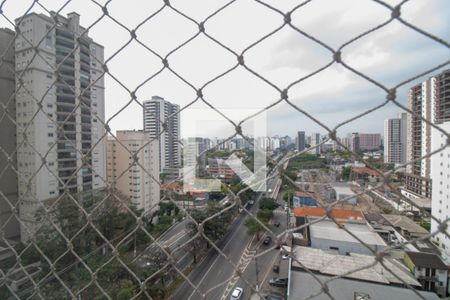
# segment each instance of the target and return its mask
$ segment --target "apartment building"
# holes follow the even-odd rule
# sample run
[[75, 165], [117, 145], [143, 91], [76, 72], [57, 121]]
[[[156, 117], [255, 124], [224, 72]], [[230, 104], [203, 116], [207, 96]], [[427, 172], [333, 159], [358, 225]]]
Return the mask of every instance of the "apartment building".
[[205, 139], [198, 137], [189, 137], [185, 142], [183, 150], [184, 167], [191, 168], [195, 168], [195, 174], [197, 177], [203, 175], [204, 171], [206, 167], [206, 152]]
[[450, 70], [446, 70], [441, 73], [413, 87], [409, 90], [408, 101], [408, 107], [415, 114], [408, 114], [407, 151], [407, 162], [418, 160], [407, 166], [407, 173], [405, 177], [405, 186], [407, 190], [431, 199], [432, 190], [431, 183], [431, 157], [421, 158], [431, 153], [431, 139], [432, 126], [423, 120], [423, 118], [433, 123], [441, 123], [450, 120], [450, 99], [449, 95], [450, 89], [449, 78]]
[[320, 134], [318, 133], [312, 133], [311, 136], [311, 140], [310, 147], [316, 147], [307, 151], [311, 154], [314, 154], [319, 155], [321, 152], [321, 147], [316, 145], [318, 145], [321, 143], [320, 136]]
[[381, 147], [381, 135], [378, 133], [359, 133], [359, 144], [360, 150], [366, 151], [371, 150], [379, 150]]
[[300, 152], [305, 150], [305, 141], [306, 143], [305, 132], [303, 131], [298, 131], [297, 134], [297, 142], [296, 147], [297, 145], [297, 151], [299, 151]]
[[[143, 115], [144, 131], [147, 132], [150, 138], [156, 138], [159, 140], [160, 152], [160, 173], [166, 168], [181, 168], [181, 148], [179, 143], [180, 137], [180, 124], [179, 105], [174, 104], [165, 100], [161, 97], [157, 96], [153, 96], [151, 100], [147, 100], [143, 102], [144, 110]], [[163, 124], [167, 124], [165, 130], [163, 130]]]
[[[52, 12], [50, 16], [42, 14], [31, 13], [15, 21], [21, 33], [15, 40], [15, 72], [21, 75], [22, 84], [16, 80], [17, 93], [16, 98], [17, 142], [18, 146], [17, 156], [18, 164], [17, 168], [20, 175], [18, 187], [20, 206], [20, 215], [22, 220], [21, 233], [22, 240], [26, 240], [33, 232], [36, 212], [43, 200], [57, 197], [64, 192], [82, 195], [87, 192], [104, 188], [106, 177], [106, 142], [102, 138], [104, 130], [101, 120], [104, 120], [104, 81], [101, 70], [104, 59], [104, 48], [92, 40], [86, 31], [80, 24], [80, 16], [73, 12], [64, 17]], [[39, 55], [34, 57], [35, 48], [39, 50]]]
[[14, 90], [15, 92], [14, 62], [15, 56], [14, 47], [15, 45], [14, 40], [15, 34], [12, 30], [0, 28], [0, 56], [3, 56], [3, 60], [0, 64], [0, 162], [0, 191], [2, 195], [0, 195], [0, 228], [5, 238], [9, 239], [18, 238], [20, 233], [20, 228], [18, 220], [13, 214], [14, 206], [17, 205], [18, 195], [18, 187], [17, 174], [15, 170], [17, 163], [15, 152], [17, 147], [16, 140], [16, 128], [14, 120], [16, 113], [16, 108]]
[[360, 145], [360, 137], [359, 133], [356, 132], [351, 134], [351, 148], [350, 146], [351, 151], [356, 153], [357, 152], [361, 150]]
[[[126, 199], [137, 208], [149, 212], [156, 210], [160, 200], [159, 171], [159, 141], [149, 139], [148, 134], [142, 131], [122, 130], [116, 132], [116, 137], [109, 137], [107, 143], [107, 173], [108, 183]], [[137, 157], [137, 162], [133, 159]]]
[[384, 123], [384, 138], [385, 142], [384, 147], [384, 163], [402, 164], [406, 163], [406, 157], [407, 135], [407, 113], [402, 113], [396, 118], [386, 119]]

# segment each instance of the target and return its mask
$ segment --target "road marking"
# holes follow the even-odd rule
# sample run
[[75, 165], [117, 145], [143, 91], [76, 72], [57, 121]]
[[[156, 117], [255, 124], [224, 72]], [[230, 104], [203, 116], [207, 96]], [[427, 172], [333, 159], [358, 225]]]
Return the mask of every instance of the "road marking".
[[261, 287], [262, 287], [263, 283], [266, 281], [267, 277], [269, 274], [275, 262], [278, 257], [278, 253], [280, 252], [276, 251], [275, 254], [274, 258], [273, 259], [269, 265], [269, 267], [266, 272], [262, 279], [261, 284], [258, 285]]
[[[223, 256], [219, 253], [218, 254], [214, 261], [208, 269], [200, 280], [197, 286], [198, 287], [199, 287], [201, 283], [202, 283], [206, 276], [211, 270], [217, 262], [219, 257]], [[228, 244], [232, 241], [234, 236], [240, 231], [238, 230], [236, 230], [225, 245], [223, 246], [222, 251], [223, 252]], [[187, 299], [188, 300], [190, 300], [193, 295], [197, 292], [195, 289]]]
[[228, 295], [231, 291], [238, 281], [240, 277], [237, 273], [237, 269], [242, 274], [248, 266], [253, 259], [256, 253], [256, 250], [252, 250], [248, 247], [250, 247], [253, 240], [253, 237], [251, 240], [245, 249], [245, 250], [239, 262], [238, 267], [234, 274], [232, 278], [228, 283], [222, 295], [221, 300], [225, 300]]

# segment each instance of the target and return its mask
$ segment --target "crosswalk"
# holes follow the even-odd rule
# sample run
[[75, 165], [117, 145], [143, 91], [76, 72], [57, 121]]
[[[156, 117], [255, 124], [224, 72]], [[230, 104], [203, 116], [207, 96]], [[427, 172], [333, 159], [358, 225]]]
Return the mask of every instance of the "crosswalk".
[[234, 287], [238, 281], [240, 277], [238, 274], [242, 274], [248, 266], [254, 257], [256, 253], [256, 250], [251, 250], [250, 247], [251, 243], [249, 243], [240, 259], [237, 270], [235, 271], [233, 276], [231, 280], [229, 281], [223, 294], [222, 295], [221, 300], [225, 300]]

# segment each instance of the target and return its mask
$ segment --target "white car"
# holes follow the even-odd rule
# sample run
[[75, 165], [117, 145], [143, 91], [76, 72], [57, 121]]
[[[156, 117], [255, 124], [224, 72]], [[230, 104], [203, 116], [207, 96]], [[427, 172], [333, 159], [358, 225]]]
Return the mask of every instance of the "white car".
[[243, 294], [243, 289], [239, 287], [236, 287], [232, 293], [230, 299], [231, 300], [240, 300]]

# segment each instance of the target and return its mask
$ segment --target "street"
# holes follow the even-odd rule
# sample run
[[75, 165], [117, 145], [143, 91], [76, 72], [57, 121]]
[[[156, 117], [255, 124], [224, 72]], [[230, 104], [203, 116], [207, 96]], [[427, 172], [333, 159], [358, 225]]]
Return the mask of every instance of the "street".
[[[222, 240], [217, 243], [217, 247], [224, 253], [224, 256], [220, 254], [214, 248], [199, 265], [188, 276], [192, 283], [199, 287], [195, 291], [188, 282], [184, 282], [178, 289], [171, 298], [176, 300], [180, 299], [201, 299], [203, 293], [209, 299], [223, 299], [225, 293], [225, 299], [229, 292], [227, 287], [229, 282], [232, 282], [235, 270], [244, 255], [244, 262], [251, 266], [253, 262], [247, 258], [252, 256], [249, 248], [252, 238], [247, 232], [245, 225], [245, 221], [249, 216], [243, 211], [234, 221], [230, 226], [229, 230]], [[256, 214], [258, 208], [259, 202], [264, 193], [259, 193], [254, 204], [249, 210], [252, 214]], [[273, 256], [265, 255], [257, 260], [261, 260], [261, 266], [268, 266]], [[267, 189], [273, 189], [278, 177], [277, 176], [267, 181]], [[248, 273], [248, 280], [250, 283], [255, 282], [255, 273], [254, 268], [249, 267], [254, 271]], [[276, 220], [285, 220], [285, 214], [274, 213]], [[250, 287], [244, 291], [244, 299], [251, 294]], [[280, 227], [276, 229], [280, 232], [284, 229]], [[273, 255], [278, 252], [273, 250]]]

